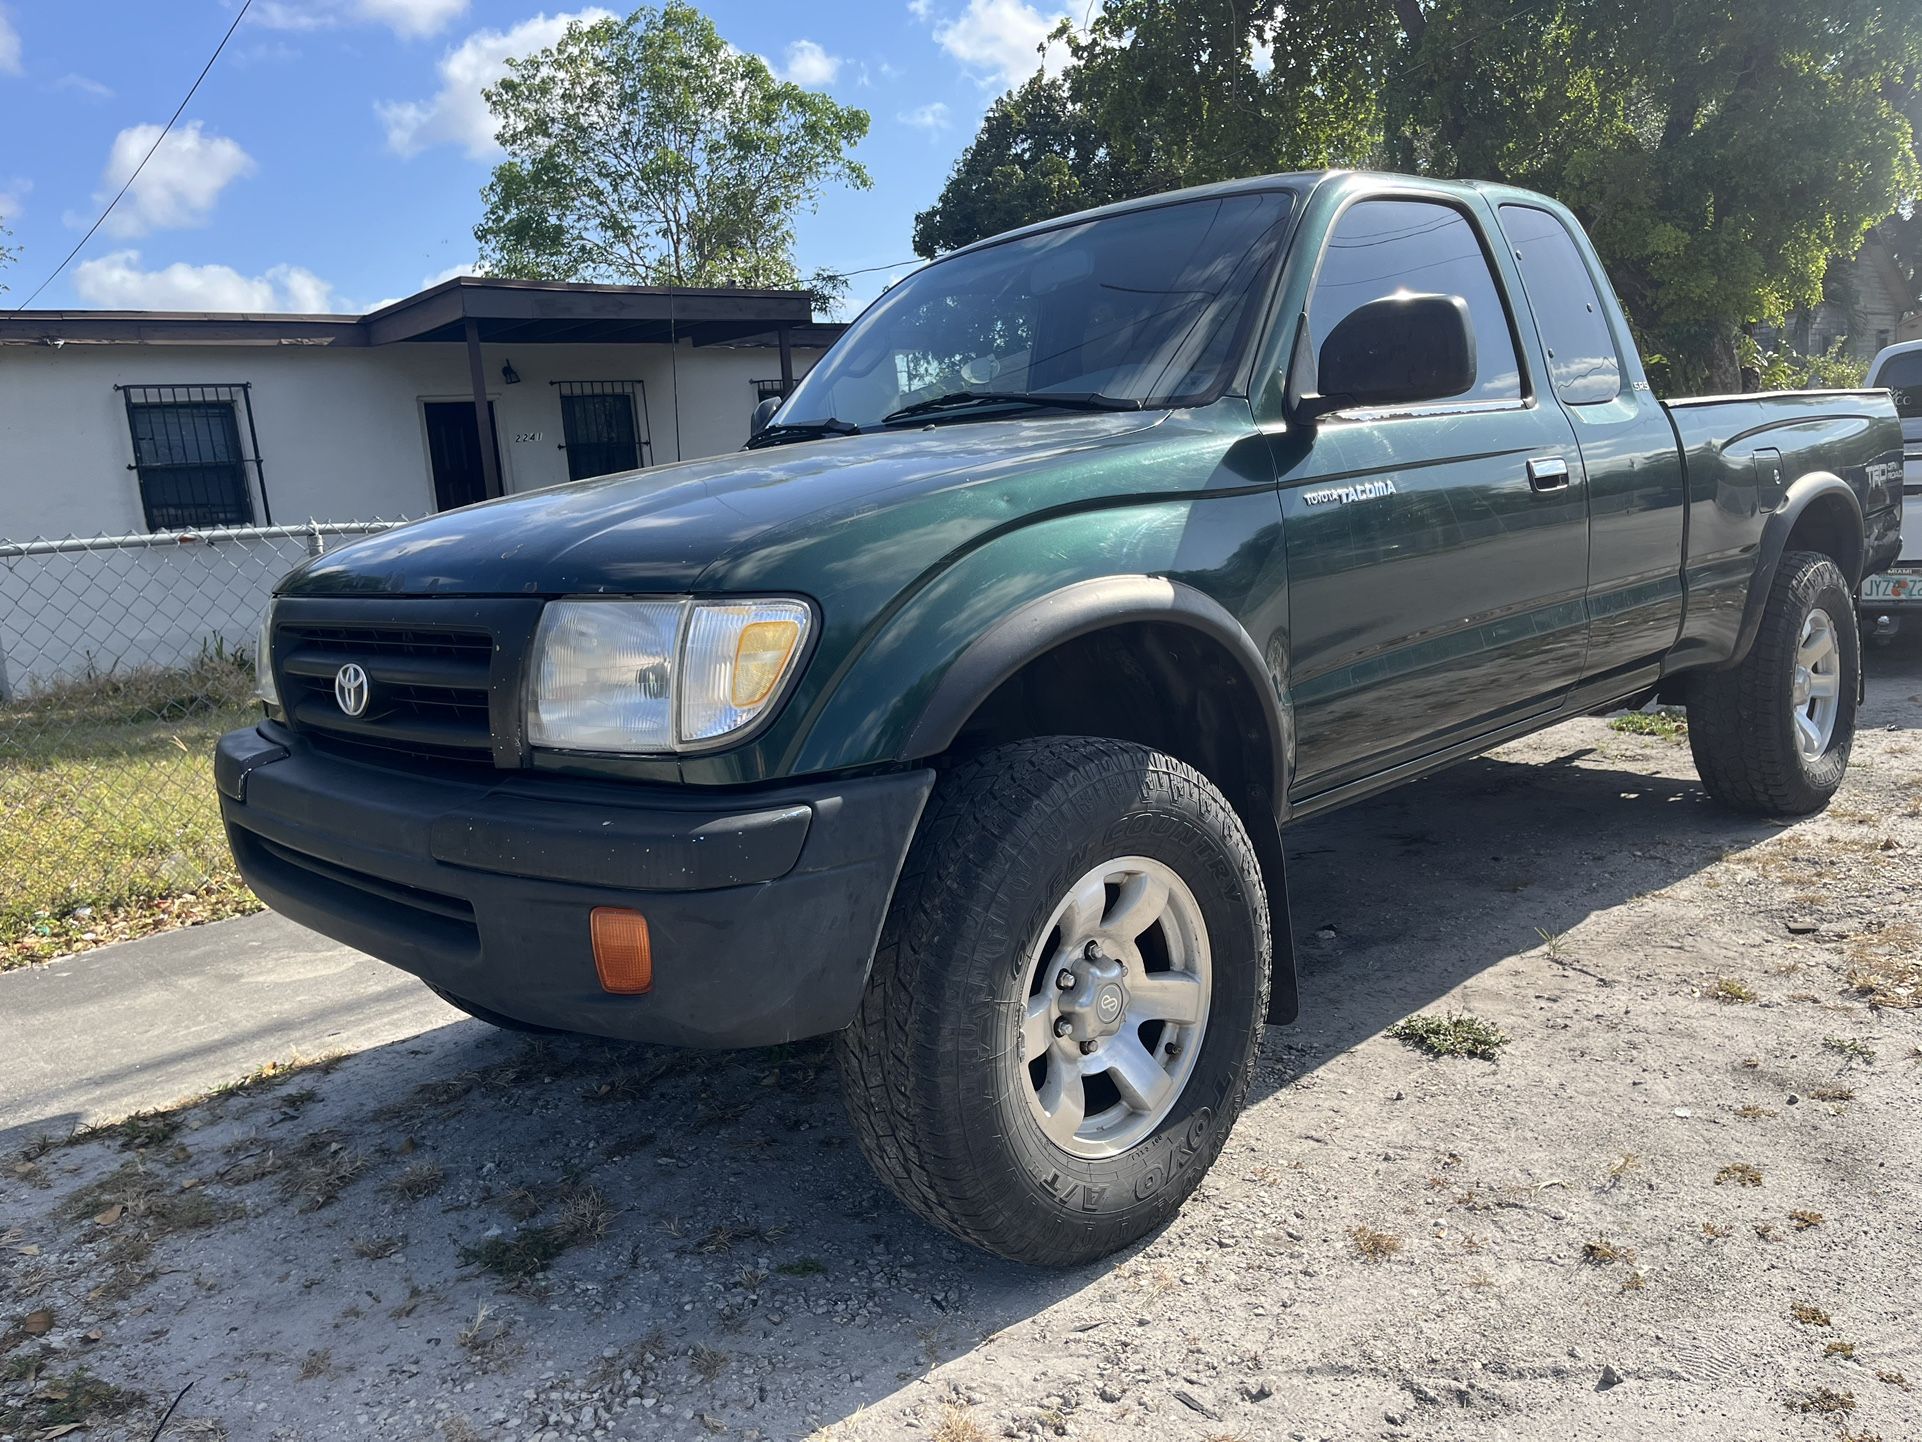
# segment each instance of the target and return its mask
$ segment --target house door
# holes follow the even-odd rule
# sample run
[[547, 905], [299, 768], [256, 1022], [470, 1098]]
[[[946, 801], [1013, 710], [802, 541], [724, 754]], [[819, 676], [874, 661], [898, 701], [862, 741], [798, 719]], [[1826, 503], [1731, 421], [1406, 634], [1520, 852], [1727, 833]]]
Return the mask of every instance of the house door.
[[[473, 403], [464, 401], [454, 402], [428, 401], [424, 406], [436, 508], [445, 511], [487, 499], [483, 454], [478, 446]], [[497, 433], [489, 436], [494, 447], [497, 473], [499, 454]], [[494, 432], [494, 413], [491, 401], [489, 405], [490, 432]]]

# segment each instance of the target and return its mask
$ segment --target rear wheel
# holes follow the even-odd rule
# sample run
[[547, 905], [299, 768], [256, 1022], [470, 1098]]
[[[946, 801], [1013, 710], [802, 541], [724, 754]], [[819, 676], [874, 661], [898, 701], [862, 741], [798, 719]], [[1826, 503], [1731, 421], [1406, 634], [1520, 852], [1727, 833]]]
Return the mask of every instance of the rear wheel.
[[1134, 1241], [1170, 1217], [1212, 1163], [1245, 1099], [1270, 984], [1267, 905], [1252, 847], [1240, 821], [1216, 788], [1188, 766], [1142, 747], [1100, 739], [1052, 738], [993, 750], [944, 776], [903, 871], [857, 1020], [836, 1045], [851, 1117], [870, 1164], [911, 1209], [966, 1241], [1012, 1259], [1049, 1265], [1089, 1261]]
[[1841, 785], [1852, 743], [1860, 675], [1860, 642], [1855, 605], [1845, 578], [1833, 561], [1817, 552], [1788, 552], [1778, 566], [1755, 641], [1743, 663], [1731, 670], [1698, 674], [1691, 679], [1687, 706], [1691, 747], [1699, 774], [1711, 795], [1737, 809], [1764, 815], [1800, 816], [1822, 809]]

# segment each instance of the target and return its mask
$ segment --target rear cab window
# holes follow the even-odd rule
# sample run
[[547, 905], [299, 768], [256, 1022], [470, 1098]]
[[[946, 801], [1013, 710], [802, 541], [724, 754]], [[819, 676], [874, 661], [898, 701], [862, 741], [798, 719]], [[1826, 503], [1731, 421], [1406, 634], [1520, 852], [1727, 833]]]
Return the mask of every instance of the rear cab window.
[[1564, 405], [1584, 405], [1611, 401], [1621, 393], [1623, 382], [1621, 359], [1608, 325], [1607, 313], [1592, 274], [1564, 223], [1550, 212], [1531, 206], [1511, 204], [1500, 206], [1500, 222], [1511, 247], [1546, 350], [1552, 384]]
[[1316, 356], [1340, 321], [1362, 306], [1400, 293], [1453, 295], [1466, 301], [1476, 345], [1476, 382], [1455, 403], [1487, 403], [1522, 400], [1523, 386], [1508, 311], [1476, 227], [1462, 210], [1438, 201], [1381, 198], [1360, 200], [1340, 215], [1327, 242], [1309, 306], [1309, 332]]

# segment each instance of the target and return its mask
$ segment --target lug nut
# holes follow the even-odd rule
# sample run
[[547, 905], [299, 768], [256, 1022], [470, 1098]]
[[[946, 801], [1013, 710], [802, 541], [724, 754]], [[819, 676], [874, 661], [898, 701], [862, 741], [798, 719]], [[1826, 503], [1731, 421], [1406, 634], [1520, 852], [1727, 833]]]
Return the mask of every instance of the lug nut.
[[1084, 957], [1091, 962], [1101, 959], [1102, 955], [1098, 942], [1091, 939], [1086, 944], [1084, 948]]
[[1098, 1049], [1099, 1041], [1091, 1039], [1082, 1041], [1078, 1046], [1082, 1054], [1091, 1054]]
[[1058, 989], [1064, 991], [1073, 989], [1077, 983], [1077, 978], [1072, 971], [1064, 968], [1057, 974], [1056, 983]]
[[1072, 1024], [1066, 1017], [1056, 1019], [1053, 1030], [1056, 1037], [1065, 1037], [1072, 1031]]

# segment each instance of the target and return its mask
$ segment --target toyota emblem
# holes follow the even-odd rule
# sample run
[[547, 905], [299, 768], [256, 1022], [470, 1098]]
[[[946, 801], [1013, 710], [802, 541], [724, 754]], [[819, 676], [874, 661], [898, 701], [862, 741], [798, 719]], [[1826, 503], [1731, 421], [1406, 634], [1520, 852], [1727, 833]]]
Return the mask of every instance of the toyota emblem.
[[360, 717], [368, 706], [370, 688], [369, 679], [363, 668], [358, 663], [349, 663], [339, 668], [334, 680], [334, 695], [340, 710], [349, 717]]

